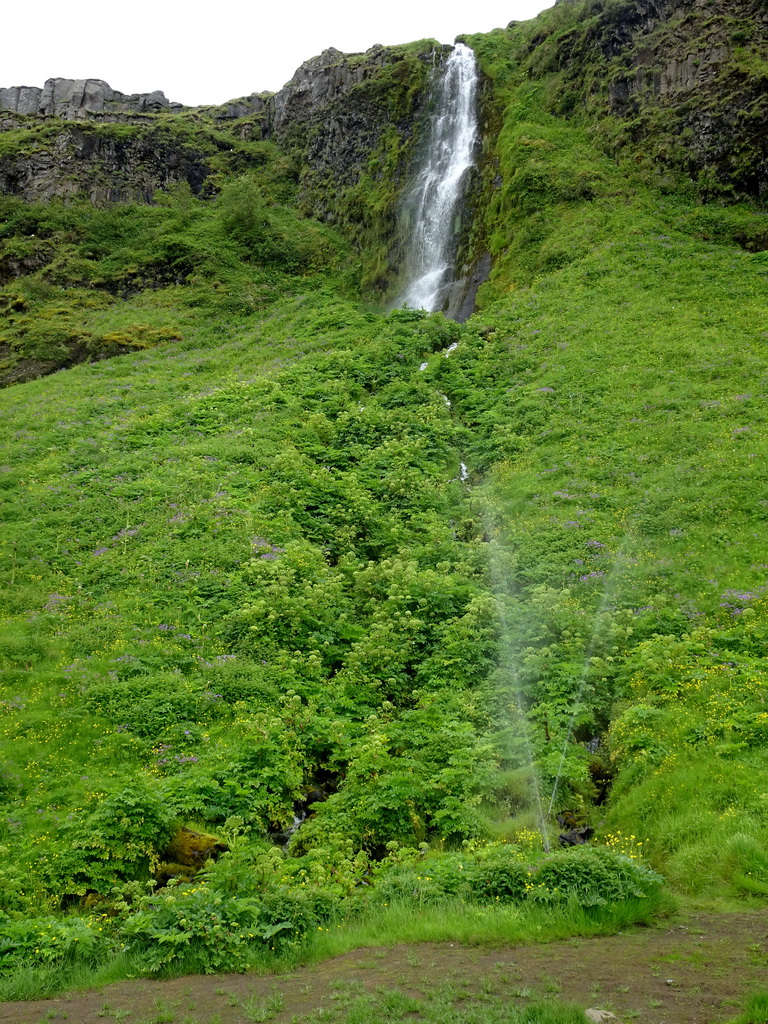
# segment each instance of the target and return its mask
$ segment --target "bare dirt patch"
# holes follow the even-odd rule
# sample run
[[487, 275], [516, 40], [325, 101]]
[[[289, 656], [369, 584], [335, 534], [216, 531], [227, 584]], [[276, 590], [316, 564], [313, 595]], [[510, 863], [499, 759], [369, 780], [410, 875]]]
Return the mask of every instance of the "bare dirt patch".
[[226, 975], [213, 977], [193, 976], [166, 981], [143, 980], [119, 983], [100, 990], [25, 1003], [0, 1003], [0, 1024], [39, 1024], [43, 1021], [68, 1021], [72, 1024], [99, 1024], [111, 1020], [124, 1020], [128, 1024], [163, 1021], [172, 1024], [246, 1024], [254, 1019], [284, 1024], [323, 1009], [339, 1008], [339, 991], [398, 990], [423, 997], [449, 982], [462, 1000], [491, 996], [522, 1003], [533, 998], [554, 995], [582, 1006], [612, 1010], [622, 1021], [640, 1020], [645, 1024], [712, 1024], [729, 1019], [752, 991], [768, 988], [768, 911], [694, 916], [673, 925], [594, 938], [578, 938], [532, 946], [486, 948], [447, 944], [423, 944], [364, 949], [282, 976]]

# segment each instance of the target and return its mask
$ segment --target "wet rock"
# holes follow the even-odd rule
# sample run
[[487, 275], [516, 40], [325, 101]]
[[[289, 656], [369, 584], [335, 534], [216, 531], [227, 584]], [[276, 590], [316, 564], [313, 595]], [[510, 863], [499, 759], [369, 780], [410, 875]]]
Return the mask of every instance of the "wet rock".
[[[314, 208], [314, 215], [319, 217], [332, 210], [323, 206], [328, 191], [327, 182], [332, 179], [336, 186], [356, 184], [372, 153], [377, 152], [385, 129], [394, 127], [406, 148], [421, 110], [434, 53], [431, 47], [418, 54], [421, 82], [417, 83], [403, 54], [390, 48], [375, 45], [363, 54], [344, 54], [332, 47], [301, 65], [287, 84], [270, 99], [270, 136], [289, 146], [302, 145], [310, 175], [303, 185], [303, 193]], [[409, 102], [393, 117], [392, 80], [406, 90]]]
[[594, 829], [589, 826], [584, 826], [567, 831], [569, 832], [561, 833], [558, 837], [558, 841], [562, 847], [567, 847], [581, 845], [585, 844], [594, 834]]
[[491, 268], [491, 258], [489, 253], [484, 253], [469, 266], [464, 268], [460, 276], [452, 285], [445, 314], [460, 323], [464, 323], [474, 311], [478, 289], [489, 279]]
[[303, 805], [306, 809], [319, 802], [325, 802], [328, 798], [328, 794], [323, 790], [319, 788], [315, 788], [308, 791], [303, 801]]

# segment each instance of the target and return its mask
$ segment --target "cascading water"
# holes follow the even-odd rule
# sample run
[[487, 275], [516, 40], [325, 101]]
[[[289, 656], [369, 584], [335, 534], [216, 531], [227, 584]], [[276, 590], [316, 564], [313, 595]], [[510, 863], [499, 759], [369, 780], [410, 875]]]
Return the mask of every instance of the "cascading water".
[[473, 165], [478, 132], [476, 104], [477, 70], [473, 50], [462, 44], [457, 44], [445, 62], [437, 87], [435, 112], [431, 120], [422, 166], [404, 205], [408, 234], [404, 290], [395, 305], [435, 311], [444, 309], [452, 285], [457, 243], [456, 215], [466, 187], [467, 172]]

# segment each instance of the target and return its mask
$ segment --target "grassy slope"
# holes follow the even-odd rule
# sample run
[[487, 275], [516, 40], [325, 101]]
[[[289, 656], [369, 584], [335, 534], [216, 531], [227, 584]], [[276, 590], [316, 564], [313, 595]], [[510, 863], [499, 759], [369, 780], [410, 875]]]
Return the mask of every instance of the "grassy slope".
[[[644, 850], [679, 888], [704, 895], [764, 893], [768, 887], [764, 685], [765, 612], [762, 480], [766, 261], [729, 241], [737, 229], [764, 230], [765, 214], [746, 206], [724, 210], [700, 207], [684, 188], [664, 191], [599, 153], [585, 128], [547, 114], [540, 87], [520, 74], [507, 35], [472, 40], [496, 77], [505, 112], [497, 153], [505, 184], [489, 208], [488, 233], [497, 263], [480, 312], [465, 328], [404, 313], [385, 318], [338, 297], [337, 278], [296, 277], [266, 313], [237, 316], [213, 301], [186, 322], [183, 341], [73, 370], [2, 393], [5, 515], [2, 743], [5, 752], [4, 907], [19, 915], [144, 871], [174, 817], [248, 837], [291, 823], [294, 799], [313, 785], [342, 786], [299, 831], [288, 870], [347, 892], [364, 870], [356, 850], [379, 857], [388, 843], [448, 842], [485, 835], [518, 838], [531, 823], [525, 764], [529, 744], [540, 762], [545, 806], [559, 774], [553, 805], [607, 821], [601, 837], [611, 846]], [[182, 288], [147, 293], [111, 309], [130, 319], [144, 303], [184, 308], [189, 293]], [[106, 795], [127, 823], [122, 831], [97, 816]], [[578, 742], [603, 737], [596, 754], [565, 740], [572, 722]], [[155, 825], [123, 811], [128, 790]], [[616, 778], [606, 807], [590, 808], [610, 775]], [[468, 487], [456, 481], [460, 459], [471, 469]], [[530, 707], [529, 739], [514, 708]]]
[[[588, 104], [567, 121], [548, 112], [562, 104], [551, 57], [579, 20], [562, 9], [513, 33], [471, 38], [505, 102], [495, 153], [504, 183], [488, 204], [488, 233], [496, 270], [484, 293], [487, 306], [476, 319], [486, 340], [480, 376], [497, 380], [492, 399], [456, 408], [466, 423], [485, 418], [507, 436], [509, 459], [495, 471], [490, 491], [507, 551], [498, 559], [512, 606], [506, 617], [516, 671], [534, 706], [550, 775], [581, 776], [583, 793], [608, 770], [617, 775], [607, 813], [607, 827], [642, 836], [645, 852], [688, 891], [718, 891], [726, 878], [740, 891], [764, 892], [766, 862], [761, 850], [766, 822], [764, 739], [765, 562], [762, 529], [767, 501], [759, 467], [765, 456], [759, 424], [763, 423], [766, 259], [759, 251], [768, 218], [754, 206], [701, 206], [690, 186], [644, 170], [641, 158], [618, 165], [590, 141], [610, 133]], [[598, 757], [559, 753], [563, 731], [572, 726], [583, 740], [608, 728], [608, 745]]]

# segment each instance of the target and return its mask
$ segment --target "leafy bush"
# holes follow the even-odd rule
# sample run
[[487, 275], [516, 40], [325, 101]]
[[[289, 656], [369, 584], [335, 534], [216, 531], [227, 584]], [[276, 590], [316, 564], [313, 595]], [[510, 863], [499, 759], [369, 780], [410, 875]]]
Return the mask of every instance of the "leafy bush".
[[248, 947], [266, 946], [272, 950], [300, 944], [321, 921], [327, 921], [337, 903], [333, 894], [317, 887], [292, 887], [274, 882], [262, 889], [252, 877], [249, 895], [236, 895], [221, 886], [225, 876], [214, 866], [193, 884], [172, 884], [167, 888], [141, 898], [133, 904], [123, 903], [120, 936], [127, 941], [129, 949], [139, 950], [150, 972], [159, 972], [181, 959], [187, 968], [210, 973], [228, 970], [243, 970], [248, 966]]
[[90, 963], [97, 956], [107, 952], [108, 942], [98, 926], [93, 926], [79, 917], [40, 917], [14, 921], [8, 919], [0, 921], [0, 974], [9, 974], [22, 968], [51, 967], [67, 964]]
[[336, 895], [329, 890], [314, 886], [306, 886], [292, 887], [288, 885], [274, 884], [260, 894], [261, 910], [260, 920], [267, 929], [280, 927], [281, 923], [290, 922], [291, 929], [275, 934], [281, 943], [297, 944], [322, 922], [326, 922], [332, 917], [338, 906]]
[[261, 905], [258, 899], [238, 897], [225, 897], [203, 885], [190, 887], [172, 886], [156, 894], [144, 897], [124, 920], [121, 931], [129, 950], [139, 951], [147, 970], [155, 974], [181, 959], [192, 969], [207, 973], [244, 970], [248, 963], [247, 949], [252, 940], [273, 942], [279, 933], [291, 927], [290, 922], [267, 923], [261, 919]]
[[583, 846], [555, 853], [548, 857], [532, 876], [528, 890], [530, 898], [537, 902], [552, 903], [573, 899], [582, 907], [587, 908], [617, 903], [632, 899], [644, 899], [658, 892], [664, 880], [659, 874], [626, 855], [594, 847]]
[[270, 225], [265, 199], [262, 190], [254, 179], [243, 176], [225, 183], [217, 200], [217, 205], [222, 226], [225, 232], [237, 240], [252, 247], [262, 243], [269, 237]]
[[525, 864], [515, 861], [508, 857], [503, 859], [499, 857], [491, 861], [479, 862], [474, 865], [469, 875], [469, 885], [473, 898], [484, 901], [519, 902], [525, 898], [530, 881], [530, 871]]
[[556, 852], [541, 859], [532, 858], [529, 852], [508, 844], [466, 844], [464, 851], [441, 853], [436, 851], [407, 849], [395, 850], [375, 871], [374, 891], [362, 901], [379, 905], [397, 901], [425, 905], [456, 897], [468, 901], [510, 903], [531, 902], [549, 904], [573, 901], [583, 908], [617, 904], [633, 899], [643, 899], [658, 893], [663, 881], [662, 877], [633, 858], [608, 849], [585, 846]]
[[108, 892], [116, 880], [147, 877], [153, 862], [170, 838], [175, 816], [158, 794], [145, 783], [137, 782], [105, 796], [95, 797], [89, 813], [73, 814], [62, 830], [61, 842], [43, 863], [44, 873], [51, 889], [63, 896], [84, 895], [90, 891]]
[[157, 738], [176, 725], [209, 722], [226, 712], [204, 681], [194, 685], [178, 677], [153, 674], [128, 680], [98, 684], [89, 688], [84, 697], [84, 706], [95, 714], [105, 718], [117, 727], [127, 729], [141, 737]]
[[18, 863], [14, 859], [11, 847], [0, 844], [0, 916], [5, 915], [11, 918], [22, 918], [33, 914], [46, 904], [46, 893], [40, 882], [39, 876], [31, 875], [26, 866]]

